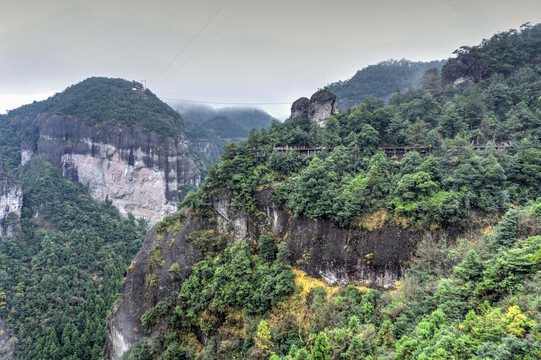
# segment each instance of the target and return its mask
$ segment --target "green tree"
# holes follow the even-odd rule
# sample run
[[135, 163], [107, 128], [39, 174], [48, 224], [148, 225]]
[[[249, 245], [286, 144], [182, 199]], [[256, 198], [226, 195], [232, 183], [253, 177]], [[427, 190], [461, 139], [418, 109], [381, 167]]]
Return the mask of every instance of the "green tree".
[[317, 337], [311, 352], [312, 360], [330, 360], [331, 358], [329, 353], [330, 351], [330, 347], [327, 336], [325, 332], [320, 332]]

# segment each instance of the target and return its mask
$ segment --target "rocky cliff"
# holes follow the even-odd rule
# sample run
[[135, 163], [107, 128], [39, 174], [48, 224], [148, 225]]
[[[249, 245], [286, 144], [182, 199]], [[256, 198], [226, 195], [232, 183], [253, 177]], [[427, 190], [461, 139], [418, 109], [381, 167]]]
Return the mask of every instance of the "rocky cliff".
[[166, 214], [174, 211], [181, 195], [178, 189], [185, 185], [199, 186], [205, 165], [187, 145], [180, 116], [148, 91], [140, 88], [138, 84], [118, 79], [90, 78], [43, 102], [32, 104], [9, 113], [8, 117], [11, 124], [23, 138], [21, 145], [21, 162], [25, 162], [32, 156], [40, 156], [62, 169], [64, 175], [87, 186], [94, 199], [101, 201], [109, 200], [124, 215], [130, 213], [139, 218], [144, 218], [153, 224]]
[[[380, 287], [392, 287], [404, 274], [405, 267], [415, 246], [418, 235], [415, 231], [405, 230], [397, 226], [383, 225], [376, 231], [339, 229], [331, 221], [319, 222], [302, 216], [295, 218], [285, 211], [276, 208], [269, 199], [271, 188], [259, 191], [256, 198], [259, 216], [249, 216], [242, 210], [235, 210], [231, 197], [224, 196], [214, 199], [211, 207], [213, 216], [197, 218], [190, 213], [184, 223], [164, 235], [157, 235], [155, 227], [147, 234], [143, 247], [133, 262], [122, 288], [122, 295], [109, 320], [106, 359], [116, 359], [133, 344], [146, 335], [141, 328], [140, 317], [161, 300], [175, 297], [180, 288], [181, 280], [189, 276], [192, 268], [201, 258], [199, 249], [186, 239], [196, 230], [219, 234], [230, 240], [241, 238], [252, 243], [262, 234], [273, 234], [281, 241], [285, 241], [291, 253], [290, 262], [311, 276], [324, 279], [328, 284], [339, 285], [355, 282], [360, 282]], [[177, 262], [182, 273], [177, 276], [168, 271]]]
[[5, 236], [16, 236], [16, 234], [19, 223], [23, 201], [22, 190], [20, 186], [16, 181], [13, 175], [4, 165], [0, 157], [0, 237]]
[[11, 121], [19, 131], [34, 126], [39, 130], [37, 140], [23, 142], [21, 149], [23, 163], [34, 155], [44, 158], [62, 169], [64, 175], [87, 186], [94, 199], [101, 201], [109, 200], [124, 215], [131, 213], [136, 217], [142, 217], [154, 223], [166, 214], [174, 211], [179, 198], [178, 188], [183, 185], [200, 186], [200, 171], [184, 140], [171, 137], [163, 138], [155, 133], [147, 134], [139, 127], [123, 128], [111, 122], [104, 122], [94, 126], [90, 126], [75, 117], [64, 115], [39, 115], [35, 117], [15, 118]]
[[325, 125], [325, 119], [330, 116], [338, 113], [338, 104], [336, 96], [328, 90], [324, 89], [313, 94], [310, 99], [303, 97], [300, 98], [293, 103], [291, 109], [291, 118], [302, 116], [306, 116], [311, 124], [316, 124], [324, 128]]
[[[180, 279], [186, 279], [191, 273], [191, 267], [200, 260], [199, 251], [186, 240], [187, 236], [195, 230], [208, 229], [213, 228], [207, 223], [199, 222], [189, 213], [186, 221], [182, 222], [182, 226], [165, 234], [157, 234], [155, 227], [150, 230], [145, 238], [143, 245], [133, 261], [123, 283], [121, 296], [114, 308], [108, 322], [108, 337], [105, 348], [106, 359], [117, 359], [132, 345], [145, 336], [141, 326], [140, 318], [148, 310], [161, 300], [174, 297], [180, 289]], [[179, 264], [180, 274], [174, 274], [168, 271], [174, 263]]]

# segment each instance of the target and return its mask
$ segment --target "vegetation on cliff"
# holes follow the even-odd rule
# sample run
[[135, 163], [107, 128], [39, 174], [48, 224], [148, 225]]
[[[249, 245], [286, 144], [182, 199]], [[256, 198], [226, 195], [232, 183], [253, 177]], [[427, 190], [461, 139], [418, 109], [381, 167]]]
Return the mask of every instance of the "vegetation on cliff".
[[[326, 119], [324, 128], [309, 123], [306, 118], [298, 117], [279, 123], [274, 121], [268, 130], [253, 130], [246, 142], [229, 146], [220, 164], [210, 170], [204, 187], [207, 194], [227, 190], [253, 212], [253, 196], [258, 186], [272, 182], [282, 182], [274, 187], [274, 199], [277, 205], [288, 208], [297, 215], [303, 214], [315, 219], [330, 219], [344, 227], [352, 225], [365, 214], [384, 207], [392, 214], [426, 226], [455, 222], [472, 212], [489, 213], [505, 212], [510, 204], [523, 204], [540, 196], [541, 136], [541, 67], [535, 64], [525, 64], [510, 78], [497, 73], [473, 86], [462, 90], [451, 85], [444, 88], [438, 73], [429, 72], [422, 87], [393, 95], [387, 106], [380, 100], [369, 99], [359, 106]], [[409, 152], [401, 159], [381, 150], [385, 147], [400, 147]], [[287, 147], [315, 149], [315, 157], [301, 156], [302, 150], [283, 150]], [[540, 24], [517, 36], [529, 37]]]
[[[253, 244], [238, 240], [227, 245], [222, 237], [195, 232], [186, 240], [205, 254], [187, 278], [180, 278], [182, 264], [174, 263], [168, 271], [181, 289], [172, 299], [163, 299], [140, 318], [147, 335], [124, 355], [124, 359], [391, 359], [521, 359], [541, 357], [541, 199], [541, 69], [539, 62], [540, 25], [526, 25], [519, 31], [503, 32], [475, 47], [463, 47], [439, 74], [437, 65], [422, 76], [420, 86], [391, 96], [387, 105], [381, 100], [366, 97], [357, 87], [348, 95], [365, 101], [351, 110], [326, 118], [324, 129], [299, 116], [249, 133], [247, 141], [228, 145], [222, 160], [209, 173], [201, 190], [188, 194], [182, 205], [191, 207], [195, 216], [208, 217], [212, 200], [226, 193], [235, 199], [234, 206], [256, 218], [260, 215], [254, 198], [263, 185], [273, 188], [272, 202], [294, 215], [333, 221], [338, 227], [371, 229], [367, 219], [374, 211], [409, 228], [435, 229], [481, 217], [503, 218], [496, 227], [484, 225], [484, 234], [451, 241], [442, 232], [429, 232], [420, 242], [405, 279], [392, 292], [360, 286], [332, 287], [303, 273], [290, 263], [286, 244], [264, 234]], [[115, 301], [128, 264], [140, 247], [145, 226], [131, 217], [123, 220], [111, 205], [93, 203], [86, 190], [62, 178], [59, 170], [42, 160], [32, 159], [16, 172], [25, 194], [19, 238], [0, 238], [0, 320], [5, 321], [16, 356], [25, 359], [101, 359], [106, 333], [106, 318]], [[166, 137], [182, 134], [181, 117], [139, 84], [116, 79], [90, 78], [45, 101], [22, 107], [0, 118], [0, 154], [12, 170], [20, 164], [19, 141], [37, 136], [35, 127], [16, 134], [9, 124], [7, 118], [57, 114], [76, 116], [92, 124], [114, 120], [121, 126], [138, 126]], [[164, 219], [158, 226], [159, 235], [178, 227], [185, 220], [182, 212]], [[396, 66], [399, 73], [415, 66], [405, 62], [378, 65], [357, 75], [379, 74], [382, 65]], [[399, 147], [409, 151], [402, 157], [382, 150], [386, 147]], [[382, 92], [394, 91], [395, 76], [381, 86]], [[217, 122], [223, 131], [231, 130], [228, 121]], [[151, 262], [164, 260], [153, 252]]]
[[0, 318], [5, 320], [11, 336], [9, 342], [14, 345], [16, 357], [22, 359], [98, 359], [102, 357], [106, 334], [107, 315], [116, 300], [129, 263], [141, 246], [145, 228], [145, 224], [139, 224], [133, 219], [121, 219], [117, 210], [109, 203], [99, 204], [92, 200], [86, 189], [63, 178], [59, 169], [40, 159], [33, 159], [19, 169], [19, 180], [23, 189], [24, 201], [19, 239], [4, 237], [0, 239]]
[[[452, 242], [444, 232], [427, 231], [419, 243], [405, 279], [390, 292], [358, 286], [332, 287], [303, 273], [290, 263], [294, 286], [285, 281], [263, 289], [278, 291], [277, 299], [268, 299], [269, 306], [255, 312], [257, 289], [238, 299], [222, 288], [218, 280], [225, 279], [241, 293], [250, 286], [255, 287], [262, 283], [252, 278], [255, 265], [263, 258], [263, 248], [286, 251], [285, 243], [264, 247], [261, 241], [251, 249], [237, 241], [225, 251], [196, 264], [192, 277], [184, 280], [178, 298], [166, 300], [144, 315], [142, 321], [150, 331], [147, 337], [131, 349], [124, 359], [329, 359], [527, 359], [541, 356], [541, 282], [541, 143], [541, 69], [533, 56], [518, 64], [506, 54], [533, 42], [519, 41], [522, 37], [537, 36], [540, 24], [512, 34], [519, 45], [500, 46], [496, 70], [463, 86], [446, 83], [437, 71], [427, 71], [420, 88], [393, 95], [386, 106], [381, 100], [368, 99], [356, 108], [327, 118], [324, 129], [299, 116], [282, 123], [273, 122], [268, 130], [252, 130], [246, 141], [228, 146], [221, 162], [211, 169], [201, 190], [186, 197], [183, 205], [202, 210], [217, 196], [226, 193], [235, 198], [235, 206], [257, 217], [256, 193], [261, 186], [271, 184], [274, 204], [289, 211], [294, 215], [334, 221], [339, 227], [365, 227], [365, 217], [378, 210], [406, 226], [432, 230], [465, 220], [503, 217], [496, 227], [479, 220], [482, 232]], [[382, 149], [386, 147], [399, 147], [408, 152], [402, 157]], [[477, 52], [489, 51], [491, 46], [480, 46]], [[232, 255], [244, 253], [241, 260]], [[498, 40], [501, 34], [485, 43]]]
[[449, 60], [443, 70], [445, 82], [452, 82], [462, 77], [467, 77], [472, 78], [477, 82], [488, 79], [495, 74], [500, 74], [505, 76], [509, 76], [523, 68], [533, 64], [537, 65], [541, 64], [540, 50], [541, 46], [541, 28], [539, 24], [533, 25], [526, 23], [521, 26], [519, 30], [512, 29], [507, 31], [500, 32], [489, 39], [484, 39], [480, 45], [474, 46], [463, 46], [456, 50], [457, 57]]
[[361, 286], [332, 287], [293, 268], [288, 271], [284, 243], [277, 247], [268, 236], [260, 238], [257, 254], [250, 254], [247, 243], [237, 242], [229, 245], [223, 255], [213, 255], [197, 264], [192, 275], [184, 281], [177, 298], [163, 300], [140, 319], [149, 336], [130, 349], [122, 359], [270, 359], [274, 360], [327, 359], [496, 359], [535, 358], [541, 354], [541, 305], [539, 300], [541, 281], [541, 236], [537, 235], [541, 230], [541, 202], [525, 208], [512, 208], [495, 228], [486, 228], [486, 235], [462, 240], [455, 244], [448, 243], [445, 237], [428, 233], [420, 242], [418, 252], [412, 260], [407, 278], [391, 291], [382, 291]]
[[21, 140], [19, 135], [13, 128], [9, 123], [6, 116], [2, 115], [0, 117], [0, 156], [7, 167], [13, 170], [19, 166], [21, 157], [20, 150], [20, 146]]

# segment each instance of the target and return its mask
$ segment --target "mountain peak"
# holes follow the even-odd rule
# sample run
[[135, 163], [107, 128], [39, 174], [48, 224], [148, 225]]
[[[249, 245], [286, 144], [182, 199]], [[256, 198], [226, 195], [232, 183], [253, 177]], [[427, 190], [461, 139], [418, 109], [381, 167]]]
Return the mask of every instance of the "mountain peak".
[[177, 136], [183, 132], [183, 126], [181, 116], [140, 83], [117, 78], [91, 77], [67, 88], [62, 92], [54, 95], [46, 100], [23, 106], [9, 112], [9, 117], [19, 117], [36, 116], [41, 114], [60, 115], [66, 115], [85, 120], [88, 124], [95, 124], [110, 121], [116, 122], [120, 127], [126, 127], [141, 126], [146, 133], [155, 132], [162, 136]]

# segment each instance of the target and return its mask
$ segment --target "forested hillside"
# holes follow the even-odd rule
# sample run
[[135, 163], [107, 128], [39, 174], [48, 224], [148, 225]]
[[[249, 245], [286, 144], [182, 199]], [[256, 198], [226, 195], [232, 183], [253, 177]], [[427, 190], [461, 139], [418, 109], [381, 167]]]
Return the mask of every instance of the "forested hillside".
[[338, 106], [341, 111], [345, 111], [348, 109], [361, 104], [364, 100], [370, 97], [387, 100], [394, 93], [400, 91], [404, 91], [411, 87], [415, 88], [419, 86], [426, 71], [430, 69], [434, 69], [439, 72], [446, 61], [414, 62], [403, 59], [401, 60], [389, 60], [381, 62], [375, 65], [368, 66], [360, 70], [351, 78], [347, 80], [331, 83], [328, 87], [338, 98]]
[[43, 160], [35, 159], [24, 165], [19, 171], [19, 179], [24, 190], [24, 206], [22, 212], [20, 235], [15, 239], [8, 237], [2, 238], [0, 244], [1, 265], [0, 272], [0, 318], [5, 320], [11, 336], [10, 342], [17, 359], [100, 359], [106, 335], [106, 317], [114, 302], [129, 263], [141, 245], [145, 227], [133, 219], [121, 219], [117, 210], [108, 203], [98, 204], [91, 199], [84, 188], [62, 178], [59, 170]]
[[[252, 131], [247, 141], [229, 145], [220, 163], [211, 169], [200, 191], [188, 195], [182, 205], [202, 221], [210, 221], [216, 215], [216, 201], [225, 195], [234, 198], [234, 207], [252, 217], [253, 222], [270, 220], [257, 209], [256, 197], [261, 189], [270, 188], [274, 205], [298, 217], [305, 216], [318, 221], [332, 220], [336, 227], [377, 231], [383, 222], [421, 233], [416, 252], [408, 265], [408, 275], [391, 290], [364, 284], [333, 287], [298, 270], [304, 259], [291, 263], [286, 238], [276, 239], [263, 234], [247, 244], [240, 240], [226, 246], [223, 238], [195, 232], [189, 239], [206, 256], [182, 282], [179, 295], [161, 301], [140, 319], [148, 334], [122, 358], [126, 359], [460, 359], [531, 359], [541, 357], [541, 142], [541, 75], [538, 25], [497, 34], [467, 54], [471, 60], [488, 59], [496, 43], [498, 54], [488, 75], [474, 78], [467, 86], [455, 86], [452, 65], [463, 60], [462, 55], [449, 62], [442, 75], [434, 70], [425, 74], [420, 88], [394, 94], [387, 105], [381, 100], [371, 99], [348, 111], [327, 118], [323, 127], [310, 123], [304, 115], [280, 123], [274, 121], [268, 130]], [[403, 156], [392, 156], [381, 150], [385, 147], [402, 147], [407, 153]], [[454, 230], [470, 228], [461, 238], [453, 237]], [[516, 51], [531, 54], [515, 63]], [[302, 148], [311, 148], [317, 155], [302, 156]], [[161, 231], [172, 230], [174, 222], [164, 222]], [[374, 260], [367, 254], [366, 262]]]
[[155, 132], [163, 136], [179, 136], [182, 132], [183, 126], [181, 116], [160, 100], [154, 94], [137, 82], [132, 82], [121, 79], [98, 77], [93, 77], [71, 86], [64, 91], [53, 96], [46, 100], [32, 103], [10, 111], [8, 115], [14, 117], [37, 116], [41, 114], [50, 114], [67, 115], [86, 120], [89, 124], [93, 124], [113, 120], [121, 127], [141, 126], [145, 132]]

